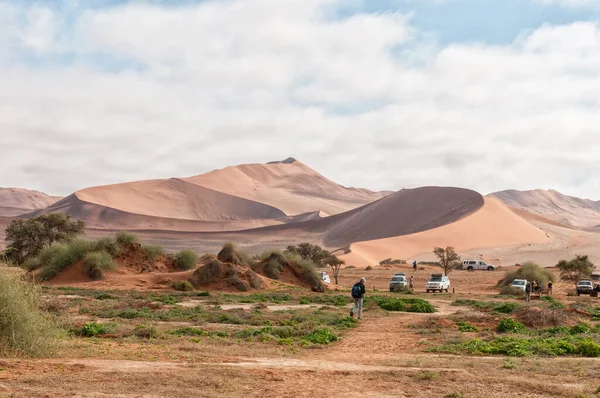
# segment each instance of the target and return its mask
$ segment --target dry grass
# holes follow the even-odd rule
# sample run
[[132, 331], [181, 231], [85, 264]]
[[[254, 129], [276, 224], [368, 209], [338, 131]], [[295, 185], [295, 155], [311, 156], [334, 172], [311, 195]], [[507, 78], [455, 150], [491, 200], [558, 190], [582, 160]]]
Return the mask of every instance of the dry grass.
[[528, 307], [524, 307], [517, 311], [515, 314], [516, 319], [528, 327], [533, 328], [542, 328], [558, 326], [565, 326], [574, 323], [574, 317], [561, 308], [550, 308]]

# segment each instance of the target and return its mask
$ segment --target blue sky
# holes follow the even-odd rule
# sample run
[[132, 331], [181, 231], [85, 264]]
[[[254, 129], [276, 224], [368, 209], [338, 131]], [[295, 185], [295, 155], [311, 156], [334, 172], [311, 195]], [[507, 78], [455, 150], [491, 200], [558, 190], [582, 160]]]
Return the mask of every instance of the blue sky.
[[143, 1], [104, 0], [0, 1], [0, 72], [4, 78], [0, 99], [0, 129], [0, 146], [13, 148], [1, 161], [0, 186], [21, 186], [64, 195], [87, 186], [142, 179], [192, 175], [233, 164], [267, 161], [294, 156], [340, 184], [387, 190], [426, 185], [451, 185], [476, 189], [483, 193], [506, 189], [552, 188], [570, 194], [600, 199], [600, 167], [594, 160], [600, 147], [600, 100], [600, 4], [592, 0], [289, 0]]

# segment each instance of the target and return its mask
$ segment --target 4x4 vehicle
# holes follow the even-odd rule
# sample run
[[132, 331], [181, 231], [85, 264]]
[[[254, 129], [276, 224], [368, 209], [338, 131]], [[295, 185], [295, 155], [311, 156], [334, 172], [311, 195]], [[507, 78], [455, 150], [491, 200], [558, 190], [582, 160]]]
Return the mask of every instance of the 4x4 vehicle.
[[441, 274], [432, 274], [429, 280], [426, 285], [426, 291], [428, 294], [431, 290], [433, 292], [437, 291], [442, 292], [444, 289], [447, 293], [450, 287], [450, 282], [448, 277]]
[[404, 273], [400, 273], [402, 274], [395, 274], [390, 281], [389, 288], [390, 292], [394, 291], [395, 286], [402, 286], [406, 287], [407, 285], [407, 281]]
[[577, 283], [577, 296], [579, 296], [582, 294], [591, 294], [594, 290], [594, 286], [592, 281], [590, 280], [582, 280]]
[[331, 282], [330, 276], [325, 272], [319, 272], [321, 279], [324, 283], [330, 284]]
[[523, 290], [524, 293], [526, 289], [527, 284], [528, 286], [528, 281], [524, 279], [515, 279], [510, 286], [515, 289], [518, 289]]
[[470, 271], [479, 270], [495, 271], [493, 270], [497, 267], [491, 264], [487, 264], [486, 262], [477, 260], [467, 260], [463, 261], [463, 269]]

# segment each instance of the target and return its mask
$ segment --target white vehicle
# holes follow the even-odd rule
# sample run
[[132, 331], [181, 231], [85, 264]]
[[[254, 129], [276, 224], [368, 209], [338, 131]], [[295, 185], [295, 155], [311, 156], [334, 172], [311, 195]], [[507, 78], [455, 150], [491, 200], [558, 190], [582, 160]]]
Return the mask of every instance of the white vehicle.
[[468, 271], [481, 270], [494, 271], [495, 269], [497, 267], [491, 264], [487, 264], [486, 262], [477, 260], [466, 260], [464, 261], [463, 262], [463, 269]]
[[528, 281], [524, 279], [516, 279], [512, 282], [511, 287], [513, 288], [523, 290], [521, 291], [525, 292]]
[[396, 286], [400, 286], [407, 287], [407, 281], [404, 273], [400, 273], [402, 274], [395, 274], [390, 281], [389, 288], [390, 292], [393, 292]]
[[448, 293], [450, 286], [450, 282], [448, 277], [441, 274], [432, 274], [429, 280], [426, 285], [426, 291], [428, 294], [431, 290], [433, 292], [437, 291], [441, 292], [444, 290]]
[[320, 276], [322, 281], [325, 283], [329, 284], [331, 283], [330, 276], [325, 272], [320, 272]]

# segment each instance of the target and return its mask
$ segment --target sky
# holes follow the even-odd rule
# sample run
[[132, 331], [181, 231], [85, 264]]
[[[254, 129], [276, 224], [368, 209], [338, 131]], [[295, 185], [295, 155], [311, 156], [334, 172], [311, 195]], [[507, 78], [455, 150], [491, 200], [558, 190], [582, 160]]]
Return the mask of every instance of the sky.
[[507, 189], [554, 189], [567, 194], [600, 200], [600, 0], [239, 0], [171, 1], [72, 0], [54, 1], [0, 0], [0, 186], [24, 187], [62, 196], [89, 186], [144, 179], [192, 176], [230, 165], [265, 162], [294, 157], [340, 184], [387, 191], [429, 185], [460, 186], [486, 193]]

